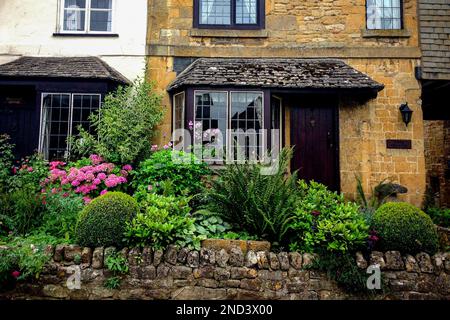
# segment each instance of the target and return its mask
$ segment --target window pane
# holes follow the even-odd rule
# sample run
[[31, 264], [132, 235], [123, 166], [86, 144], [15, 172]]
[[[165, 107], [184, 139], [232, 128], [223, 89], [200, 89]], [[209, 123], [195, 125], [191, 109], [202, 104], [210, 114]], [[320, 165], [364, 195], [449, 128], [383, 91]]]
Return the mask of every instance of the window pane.
[[[196, 112], [194, 127], [194, 142], [197, 143], [201, 140], [203, 145], [214, 143], [218, 146], [223, 146], [223, 150], [225, 151], [226, 143], [227, 121], [227, 92], [196, 92], [195, 99], [196, 104], [195, 107], [198, 111], [199, 107], [202, 112]], [[204, 160], [211, 163], [217, 163], [218, 158], [213, 155], [206, 153], [204, 156]], [[209, 111], [209, 117], [205, 116]], [[210, 110], [205, 112], [205, 109]]]
[[239, 24], [256, 24], [257, 22], [257, 0], [236, 0], [236, 23]]
[[62, 159], [65, 157], [67, 150], [67, 145], [66, 140], [69, 133], [69, 118], [70, 96], [69, 94], [44, 94], [43, 97], [42, 113], [41, 118], [41, 132], [40, 141], [41, 151], [46, 159]]
[[86, 7], [86, 0], [65, 0], [64, 4], [64, 8], [81, 8], [85, 9]]
[[83, 10], [76, 10], [66, 9], [64, 12], [64, 20], [63, 29], [66, 31], [84, 31], [85, 29], [85, 11]]
[[112, 15], [112, 11], [99, 11], [91, 10], [90, 23], [90, 31], [105, 31], [110, 32], [111, 30]]
[[231, 0], [200, 0], [200, 24], [215, 25], [227, 25], [231, 24]]
[[367, 22], [366, 20], [367, 29], [401, 29], [401, 19], [400, 0], [366, 0]]
[[92, 133], [92, 130], [89, 119], [90, 114], [100, 108], [100, 95], [85, 95], [73, 94], [73, 103], [72, 126], [72, 135], [75, 136], [79, 134], [78, 126], [80, 125], [87, 131]]
[[96, 9], [111, 9], [112, 7], [112, 0], [91, 0], [91, 8]]
[[232, 141], [231, 150], [232, 155], [230, 159], [239, 160], [258, 160], [262, 153], [262, 127], [263, 129], [262, 116], [263, 111], [262, 104], [262, 93], [246, 92], [233, 92], [231, 95], [231, 121], [234, 122], [234, 129], [231, 134]]

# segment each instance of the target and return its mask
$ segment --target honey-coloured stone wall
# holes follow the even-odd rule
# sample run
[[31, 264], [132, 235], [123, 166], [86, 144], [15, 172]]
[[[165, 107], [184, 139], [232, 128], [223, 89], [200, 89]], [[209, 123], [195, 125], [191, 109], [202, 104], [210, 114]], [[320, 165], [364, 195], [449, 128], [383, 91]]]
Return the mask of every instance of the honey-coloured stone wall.
[[[354, 68], [364, 73], [385, 86], [375, 99], [367, 101], [357, 101], [351, 96], [341, 94], [339, 104], [340, 180], [341, 191], [350, 199], [355, 198], [356, 186], [355, 174], [362, 177], [364, 190], [368, 194], [377, 183], [387, 179], [405, 186], [409, 193], [399, 195], [399, 199], [421, 206], [426, 188], [423, 128], [419, 83], [415, 77], [415, 69], [419, 64], [421, 54], [418, 44], [418, 33], [416, 1], [404, 0], [404, 30], [365, 31], [365, 0], [327, 0], [323, 1], [277, 0], [266, 0], [266, 22], [264, 30], [224, 30], [194, 29], [193, 24], [193, 1], [183, 0], [150, 0], [147, 47], [148, 61], [147, 79], [157, 82], [157, 90], [164, 95], [165, 117], [159, 128], [159, 135], [154, 143], [165, 144], [170, 140], [172, 119], [171, 100], [166, 88], [177, 76], [174, 66], [177, 59], [193, 59], [201, 57], [313, 58], [324, 57], [341, 59]], [[413, 149], [407, 150], [386, 149], [386, 139], [402, 139], [411, 140]], [[414, 112], [411, 123], [406, 128], [398, 108], [406, 101]], [[285, 105], [286, 116], [284, 126], [287, 144], [289, 144], [289, 106]]]

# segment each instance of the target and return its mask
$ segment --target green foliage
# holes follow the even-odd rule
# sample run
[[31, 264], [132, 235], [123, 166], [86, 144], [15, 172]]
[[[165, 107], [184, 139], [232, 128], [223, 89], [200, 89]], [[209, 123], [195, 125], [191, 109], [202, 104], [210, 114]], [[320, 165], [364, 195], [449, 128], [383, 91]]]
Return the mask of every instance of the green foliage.
[[437, 225], [442, 226], [440, 227], [450, 228], [450, 209], [446, 208], [430, 207], [425, 211], [431, 218], [433, 222]]
[[335, 192], [329, 191], [324, 185], [311, 181], [309, 184], [301, 179], [298, 183], [299, 200], [295, 212], [295, 219], [289, 224], [292, 230], [293, 238], [291, 245], [291, 250], [299, 250], [309, 252], [327, 251], [341, 253], [351, 252], [366, 243], [369, 228], [364, 218], [359, 212], [359, 208], [357, 204], [349, 202], [345, 202], [343, 195], [339, 195]]
[[379, 246], [383, 250], [397, 250], [406, 253], [416, 253], [421, 251], [425, 251], [431, 253], [435, 253], [438, 248], [438, 237], [436, 229], [430, 217], [419, 209], [407, 203], [386, 203], [377, 210], [374, 216], [374, 227], [380, 238]]
[[115, 252], [107, 257], [106, 261], [106, 265], [107, 269], [117, 274], [123, 274], [128, 273], [129, 269], [127, 260], [124, 256], [119, 253]]
[[109, 192], [95, 199], [84, 208], [80, 214], [76, 228], [76, 238], [79, 245], [92, 247], [103, 246], [121, 246], [126, 225], [129, 222], [133, 219], [139, 210], [136, 200], [126, 194], [119, 192]]
[[119, 289], [121, 284], [121, 277], [115, 276], [114, 276], [106, 279], [104, 284], [105, 288], [110, 289]]
[[36, 154], [26, 158], [20, 163], [18, 168], [15, 169], [16, 173], [10, 178], [8, 187], [8, 191], [27, 189], [31, 192], [36, 193], [40, 192], [41, 188], [41, 182], [48, 176], [49, 170], [48, 163], [43, 159], [41, 155]]
[[141, 163], [133, 175], [133, 187], [139, 192], [145, 192], [150, 189], [158, 194], [171, 195], [194, 195], [200, 192], [203, 186], [202, 178], [211, 173], [206, 163], [198, 161], [193, 153], [188, 154], [180, 151], [162, 150], [152, 154], [150, 158]]
[[297, 194], [296, 187], [296, 174], [287, 175], [288, 163], [292, 155], [292, 149], [284, 149], [280, 155], [278, 171], [271, 175], [264, 175], [261, 171], [261, 166], [248, 164], [233, 164], [218, 172], [218, 179], [212, 181], [212, 188], [205, 190], [203, 197], [203, 208], [216, 213], [229, 223], [238, 231], [244, 231], [259, 238], [270, 241], [276, 245], [282, 241], [289, 229], [289, 222], [292, 220], [296, 205]]
[[222, 238], [226, 234], [231, 231], [232, 227], [229, 223], [225, 222], [220, 216], [212, 212], [205, 210], [199, 210], [192, 215], [195, 220], [195, 234], [199, 237], [203, 239], [212, 238]]
[[57, 243], [59, 239], [45, 235], [39, 235], [41, 234], [23, 238], [24, 237], [11, 238], [7, 244], [8, 249], [0, 250], [0, 290], [9, 284], [14, 281], [13, 272], [16, 272], [16, 280], [26, 280], [32, 278], [38, 278], [44, 267], [51, 257], [45, 250], [48, 245], [53, 245]]
[[353, 254], [347, 253], [338, 253], [322, 252], [319, 256], [319, 258], [315, 260], [310, 268], [320, 270], [327, 273], [328, 278], [337, 282], [339, 286], [343, 288], [347, 292], [363, 294], [369, 294], [366, 283], [367, 277], [366, 270], [362, 270], [357, 267]]
[[80, 155], [86, 156], [93, 153], [101, 155], [106, 161], [123, 164], [128, 163], [135, 163], [141, 159], [145, 159], [149, 155], [151, 148], [151, 140], [154, 135], [154, 127], [161, 121], [163, 114], [161, 104], [161, 96], [155, 93], [153, 85], [141, 80], [136, 80], [132, 86], [120, 87], [114, 92], [106, 96], [105, 100], [100, 111], [93, 114], [89, 117], [95, 136], [80, 128], [80, 136], [73, 141], [74, 152]]
[[39, 226], [41, 222], [43, 208], [42, 201], [39, 195], [32, 190], [26, 188], [14, 190], [10, 193], [0, 195], [0, 220], [3, 221], [2, 225], [8, 229], [20, 235], [24, 235], [31, 232]]
[[128, 273], [129, 269], [128, 262], [126, 258], [119, 253], [115, 252], [108, 256], [105, 262], [106, 266], [108, 270], [112, 271], [113, 276], [105, 280], [104, 287], [111, 289], [116, 289], [120, 288], [121, 280], [121, 275]]
[[164, 196], [151, 193], [144, 194], [140, 193], [140, 206], [141, 210], [131, 222], [127, 223], [125, 235], [129, 245], [143, 246], [148, 245], [156, 249], [164, 248], [171, 244], [179, 244], [180, 246], [193, 245], [196, 240], [194, 237], [194, 219], [190, 217], [189, 199], [184, 197]]
[[12, 173], [14, 156], [13, 151], [14, 145], [9, 142], [10, 138], [7, 134], [1, 134], [0, 137], [0, 192], [7, 189], [8, 183]]
[[42, 223], [39, 229], [40, 232], [53, 236], [66, 239], [66, 241], [74, 240], [75, 234], [75, 228], [78, 216], [84, 205], [82, 197], [73, 193], [61, 194], [63, 193], [58, 193], [54, 194], [51, 194], [47, 196], [45, 208], [42, 218]]

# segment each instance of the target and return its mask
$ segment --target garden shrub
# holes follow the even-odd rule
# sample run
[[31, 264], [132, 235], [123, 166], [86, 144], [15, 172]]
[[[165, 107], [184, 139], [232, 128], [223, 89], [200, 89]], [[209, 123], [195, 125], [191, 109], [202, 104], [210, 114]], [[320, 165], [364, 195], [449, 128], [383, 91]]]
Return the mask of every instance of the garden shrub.
[[48, 168], [48, 163], [43, 159], [41, 155], [35, 154], [22, 160], [18, 165], [12, 168], [13, 172], [12, 176], [9, 180], [8, 188], [8, 192], [25, 189], [25, 188], [31, 192], [36, 194], [40, 191], [41, 187], [40, 183], [48, 176], [49, 169]]
[[275, 246], [280, 245], [289, 229], [289, 222], [293, 217], [297, 197], [296, 174], [287, 175], [288, 163], [292, 153], [292, 149], [284, 149], [280, 155], [278, 171], [271, 175], [265, 175], [261, 170], [261, 165], [245, 164], [233, 164], [217, 172], [218, 179], [211, 181], [211, 189], [206, 189], [202, 197], [203, 203], [202, 208], [216, 213], [233, 226], [233, 230], [246, 232], [253, 236], [272, 242]]
[[58, 243], [58, 239], [45, 235], [39, 234], [24, 238], [22, 237], [10, 238], [7, 244], [8, 248], [0, 251], [0, 291], [3, 289], [7, 289], [17, 281], [26, 280], [32, 278], [38, 278], [44, 267], [51, 257], [45, 250], [48, 245], [54, 245]]
[[1, 134], [0, 137], [0, 192], [7, 190], [8, 183], [12, 173], [13, 167], [13, 159], [14, 161], [13, 151], [14, 145], [9, 142], [10, 138], [7, 134]]
[[118, 166], [112, 163], [107, 163], [99, 156], [94, 154], [87, 158], [83, 158], [76, 162], [67, 164], [63, 162], [56, 161], [50, 163], [50, 174], [42, 183], [43, 187], [41, 191], [44, 196], [59, 193], [67, 194], [72, 193], [82, 195], [85, 203], [89, 203], [94, 198], [107, 192], [112, 190], [117, 191], [124, 191], [130, 173], [132, 169], [131, 165]]
[[95, 199], [82, 210], [79, 216], [76, 228], [76, 238], [79, 245], [92, 247], [101, 246], [121, 246], [127, 222], [129, 222], [134, 218], [138, 211], [138, 206], [136, 200], [129, 195], [119, 192], [109, 192]]
[[374, 227], [380, 238], [379, 245], [382, 250], [396, 250], [405, 253], [416, 253], [421, 251], [425, 251], [431, 253], [435, 253], [438, 248], [438, 237], [436, 229], [430, 217], [419, 209], [408, 203], [386, 203], [377, 210], [374, 216]]
[[139, 205], [141, 210], [132, 221], [127, 223], [125, 235], [129, 245], [145, 246], [147, 245], [157, 249], [164, 248], [171, 244], [177, 244], [181, 246], [193, 245], [196, 240], [194, 237], [194, 219], [190, 217], [189, 199], [185, 197], [164, 196], [151, 193], [144, 194], [140, 192], [139, 197], [140, 200]]
[[82, 197], [73, 193], [57, 193], [55, 194], [51, 194], [47, 197], [46, 202], [45, 209], [42, 216], [42, 223], [38, 230], [42, 233], [53, 236], [58, 238], [62, 238], [68, 241], [74, 240], [75, 234], [75, 229], [78, 216], [84, 206], [84, 203]]
[[309, 183], [299, 179], [298, 184], [299, 199], [295, 211], [295, 218], [291, 221], [290, 226], [293, 236], [293, 240], [291, 244], [291, 250], [297, 250], [309, 252], [335, 252], [341, 254], [353, 251], [365, 245], [368, 238], [368, 232], [369, 228], [363, 216], [360, 214], [358, 205], [354, 203], [345, 201], [343, 196], [328, 190], [324, 185], [312, 181]]
[[434, 223], [439, 226], [447, 228], [450, 228], [450, 208], [446, 208], [430, 207], [425, 210], [425, 211], [431, 218]]
[[0, 195], [0, 216], [4, 217], [1, 220], [5, 223], [4, 227], [6, 227], [11, 231], [21, 235], [26, 235], [38, 227], [41, 223], [43, 208], [42, 200], [39, 194], [34, 193], [34, 189], [30, 189], [27, 187], [23, 189], [13, 190], [11, 192]]
[[210, 173], [207, 164], [203, 162], [197, 161], [193, 153], [185, 153], [181, 151], [173, 151], [168, 149], [158, 151], [153, 153], [150, 158], [142, 162], [133, 174], [133, 187], [139, 192], [144, 192], [148, 190], [161, 194], [170, 195], [194, 195], [200, 192], [203, 186], [202, 178]]
[[135, 163], [149, 156], [151, 148], [151, 140], [154, 136], [154, 127], [161, 121], [163, 114], [161, 104], [161, 96], [155, 93], [153, 85], [138, 79], [132, 85], [124, 87], [120, 86], [116, 91], [107, 95], [100, 111], [92, 113], [89, 118], [94, 135], [79, 127], [80, 132], [79, 136], [72, 141], [73, 149], [73, 153], [84, 156], [94, 153], [101, 155], [106, 161], [120, 164]]

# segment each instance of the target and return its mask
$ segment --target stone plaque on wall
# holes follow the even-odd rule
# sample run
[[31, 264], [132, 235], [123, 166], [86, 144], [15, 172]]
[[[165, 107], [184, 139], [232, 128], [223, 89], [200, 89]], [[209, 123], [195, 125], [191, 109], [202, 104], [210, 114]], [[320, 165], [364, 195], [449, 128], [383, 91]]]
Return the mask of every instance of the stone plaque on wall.
[[412, 149], [412, 141], [410, 140], [393, 139], [390, 139], [386, 140], [386, 145], [388, 149]]

